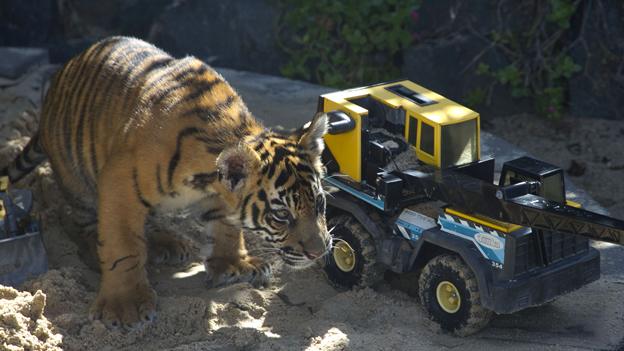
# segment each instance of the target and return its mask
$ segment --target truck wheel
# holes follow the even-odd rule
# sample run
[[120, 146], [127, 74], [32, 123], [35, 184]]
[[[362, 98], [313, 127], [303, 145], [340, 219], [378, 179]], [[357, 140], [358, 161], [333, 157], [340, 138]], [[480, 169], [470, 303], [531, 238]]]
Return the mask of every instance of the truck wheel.
[[445, 254], [435, 257], [426, 264], [419, 278], [419, 293], [422, 304], [431, 320], [440, 325], [442, 330], [459, 336], [465, 336], [476, 333], [485, 327], [493, 316], [492, 312], [481, 306], [478, 288], [477, 280], [471, 269], [456, 255]]
[[327, 275], [332, 284], [339, 287], [350, 288], [371, 286], [383, 279], [384, 270], [382, 266], [376, 263], [376, 252], [374, 242], [370, 235], [365, 229], [356, 219], [349, 215], [341, 215], [329, 219], [327, 226], [330, 228], [334, 227], [332, 232], [333, 238], [333, 247], [331, 251], [327, 256], [324, 268]]

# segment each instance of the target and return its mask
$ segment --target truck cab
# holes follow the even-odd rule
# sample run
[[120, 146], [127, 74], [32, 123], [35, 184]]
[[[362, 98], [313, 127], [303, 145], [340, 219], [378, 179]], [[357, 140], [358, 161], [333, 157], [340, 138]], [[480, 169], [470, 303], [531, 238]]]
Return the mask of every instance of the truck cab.
[[[371, 86], [324, 94], [319, 99], [319, 110], [327, 112], [330, 118], [330, 129], [325, 141], [334, 159], [334, 164], [342, 174], [347, 175], [356, 182], [372, 183], [369, 177], [381, 161], [387, 161], [387, 151], [380, 151], [379, 145], [388, 141], [388, 134], [393, 134], [406, 140], [408, 145], [414, 149], [419, 160], [425, 164], [440, 168], [470, 163], [480, 159], [479, 121], [480, 117], [478, 113], [408, 80], [401, 80]], [[337, 124], [343, 128], [333, 128]]]

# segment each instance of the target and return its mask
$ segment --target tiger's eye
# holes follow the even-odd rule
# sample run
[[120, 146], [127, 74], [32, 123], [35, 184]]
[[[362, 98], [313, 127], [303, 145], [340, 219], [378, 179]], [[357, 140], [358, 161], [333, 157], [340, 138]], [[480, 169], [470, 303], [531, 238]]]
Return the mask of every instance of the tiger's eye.
[[288, 222], [290, 218], [290, 213], [288, 210], [284, 209], [280, 209], [278, 210], [274, 210], [272, 211], [272, 215], [276, 220], [284, 222]]

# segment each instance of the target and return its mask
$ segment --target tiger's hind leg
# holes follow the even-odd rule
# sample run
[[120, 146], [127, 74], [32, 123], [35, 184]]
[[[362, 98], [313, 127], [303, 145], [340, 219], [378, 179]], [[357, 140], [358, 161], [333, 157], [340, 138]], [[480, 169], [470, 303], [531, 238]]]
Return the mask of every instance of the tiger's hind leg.
[[98, 258], [97, 245], [98, 241], [97, 234], [97, 216], [95, 213], [83, 208], [72, 206], [69, 210], [72, 216], [66, 216], [64, 230], [72, 241], [78, 248], [78, 255], [83, 263], [93, 271], [99, 272], [100, 266]]
[[150, 263], [155, 264], [162, 264], [179, 265], [187, 263], [193, 257], [197, 256], [199, 249], [193, 241], [171, 230], [149, 223], [146, 226], [146, 235], [148, 242], [148, 258]]
[[58, 218], [63, 229], [70, 239], [76, 245], [78, 255], [81, 261], [92, 270], [99, 271], [99, 263], [97, 249], [97, 209], [88, 204], [96, 202], [95, 197], [85, 193], [82, 198], [78, 198], [65, 188], [58, 179], [58, 175], [54, 172], [57, 186], [53, 191], [52, 195], [47, 201], [48, 203], [61, 204], [58, 211], [60, 212]]
[[243, 236], [240, 230], [235, 227], [230, 225], [223, 220], [217, 220], [212, 223], [214, 239], [213, 244], [208, 248], [207, 253], [209, 257], [205, 260], [205, 267], [207, 275], [208, 285], [212, 287], [218, 287], [241, 282], [249, 282], [255, 287], [269, 286], [272, 270], [270, 264], [258, 257], [248, 255]]

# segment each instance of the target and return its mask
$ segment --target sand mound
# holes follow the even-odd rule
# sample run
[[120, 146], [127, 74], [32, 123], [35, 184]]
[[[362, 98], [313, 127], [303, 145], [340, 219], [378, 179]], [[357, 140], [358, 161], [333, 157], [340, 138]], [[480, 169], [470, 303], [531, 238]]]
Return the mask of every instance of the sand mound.
[[53, 326], [46, 318], [43, 314], [46, 304], [46, 296], [41, 290], [37, 290], [33, 296], [27, 292], [20, 292], [10, 287], [0, 286], [0, 351], [8, 350], [12, 351], [25, 350], [61, 350], [62, 336], [56, 333]]

